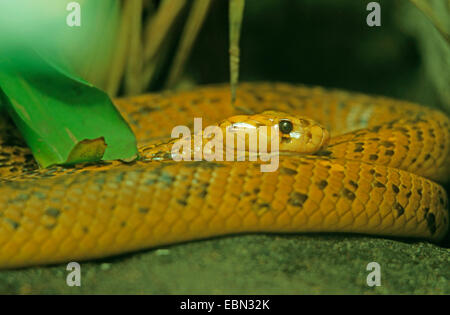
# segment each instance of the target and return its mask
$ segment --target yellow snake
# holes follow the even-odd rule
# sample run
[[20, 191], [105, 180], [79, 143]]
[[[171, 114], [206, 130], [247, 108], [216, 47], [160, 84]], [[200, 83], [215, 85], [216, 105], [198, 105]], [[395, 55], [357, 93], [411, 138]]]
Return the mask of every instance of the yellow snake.
[[[38, 169], [29, 151], [4, 117], [0, 124], [0, 268], [13, 268], [104, 257], [165, 244], [236, 233], [267, 232], [341, 232], [400, 237], [410, 237], [440, 241], [448, 230], [448, 200], [445, 190], [436, 182], [447, 182], [450, 174], [450, 119], [443, 113], [408, 102], [336, 90], [277, 83], [241, 84], [238, 90], [236, 106], [230, 106], [229, 86], [200, 87], [188, 92], [168, 92], [115, 100], [115, 104], [136, 134], [143, 159], [131, 163], [109, 162], [43, 169]], [[268, 110], [289, 113], [290, 117], [308, 117], [326, 127], [331, 135], [328, 146], [315, 153], [280, 155], [278, 169], [274, 172], [260, 172], [261, 161], [252, 162], [160, 161], [151, 157], [168, 156], [157, 144], [168, 144], [172, 128], [177, 125], [193, 126], [194, 117], [203, 117], [203, 128], [230, 117], [248, 117]]]

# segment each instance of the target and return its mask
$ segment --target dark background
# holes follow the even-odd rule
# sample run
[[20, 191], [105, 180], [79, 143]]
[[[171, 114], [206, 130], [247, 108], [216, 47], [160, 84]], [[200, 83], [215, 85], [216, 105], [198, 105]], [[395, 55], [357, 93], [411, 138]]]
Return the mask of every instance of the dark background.
[[[381, 6], [381, 27], [369, 27], [366, 23], [366, 17], [370, 12], [366, 10], [366, 5], [371, 1], [287, 0], [247, 0], [241, 37], [241, 62], [240, 81], [281, 81], [341, 88], [375, 94], [380, 94], [440, 106], [442, 101], [433, 97], [431, 82], [424, 75], [422, 58], [417, 40], [405, 24], [405, 8], [418, 11], [409, 1], [378, 1]], [[200, 84], [229, 81], [228, 46], [228, 0], [215, 0], [195, 46], [188, 65], [188, 73]]]

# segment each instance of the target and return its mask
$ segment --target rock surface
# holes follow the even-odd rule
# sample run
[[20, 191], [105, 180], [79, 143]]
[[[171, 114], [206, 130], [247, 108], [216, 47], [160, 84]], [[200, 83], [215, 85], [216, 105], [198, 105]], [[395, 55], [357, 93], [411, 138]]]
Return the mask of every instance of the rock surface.
[[[81, 287], [70, 287], [66, 285], [66, 264], [47, 267], [38, 267], [19, 270], [0, 271], [0, 293], [49, 294], [450, 294], [450, 249], [426, 242], [403, 240], [396, 240], [357, 236], [325, 235], [241, 235], [175, 245], [93, 262], [81, 263]], [[369, 287], [365, 281], [370, 271], [366, 271], [367, 263], [377, 261], [381, 269], [381, 287]]]

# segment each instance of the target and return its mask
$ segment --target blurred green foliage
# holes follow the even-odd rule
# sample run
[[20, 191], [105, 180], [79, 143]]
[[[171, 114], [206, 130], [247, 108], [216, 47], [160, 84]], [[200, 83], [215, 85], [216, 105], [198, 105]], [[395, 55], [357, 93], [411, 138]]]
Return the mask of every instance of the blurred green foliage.
[[46, 167], [56, 164], [69, 164], [90, 161], [122, 159], [131, 160], [137, 157], [136, 139], [130, 128], [113, 105], [107, 94], [98, 88], [106, 85], [116, 32], [119, 9], [119, 1], [113, 0], [98, 2], [85, 0], [79, 1], [80, 7], [81, 25], [77, 27], [69, 27], [67, 17], [71, 11], [66, 2], [55, 2], [51, 0], [18, 0], [0, 2], [0, 87], [1, 101], [23, 136], [40, 167]]

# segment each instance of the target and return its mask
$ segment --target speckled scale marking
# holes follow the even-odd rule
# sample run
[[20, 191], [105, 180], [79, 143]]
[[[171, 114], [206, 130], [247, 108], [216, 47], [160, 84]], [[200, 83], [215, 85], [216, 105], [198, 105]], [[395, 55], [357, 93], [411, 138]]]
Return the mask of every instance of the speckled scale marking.
[[432, 180], [447, 181], [449, 174], [449, 124], [446, 115], [410, 103], [378, 97], [283, 84], [243, 84], [239, 90], [237, 108], [229, 106], [229, 89], [224, 86], [199, 88], [191, 92], [154, 94], [116, 101], [117, 105], [134, 130], [142, 147], [166, 139], [175, 125], [192, 123], [194, 117], [205, 117], [204, 126], [240, 113], [252, 113], [273, 109], [309, 116], [327, 125], [335, 136], [328, 149], [319, 156], [281, 156], [279, 170], [272, 173], [260, 173], [260, 164], [247, 162], [148, 162], [138, 161], [133, 163], [109, 162], [65, 168], [59, 167], [39, 171], [31, 160], [27, 162], [28, 149], [10, 140], [9, 127], [1, 128], [0, 141], [2, 152], [11, 152], [16, 149], [15, 154], [6, 155], [1, 165], [0, 198], [0, 268], [9, 268], [102, 257], [170, 243], [233, 233], [258, 232], [348, 232], [392, 236], [416, 237], [434, 240], [442, 239], [448, 228], [448, 201], [445, 191]]

